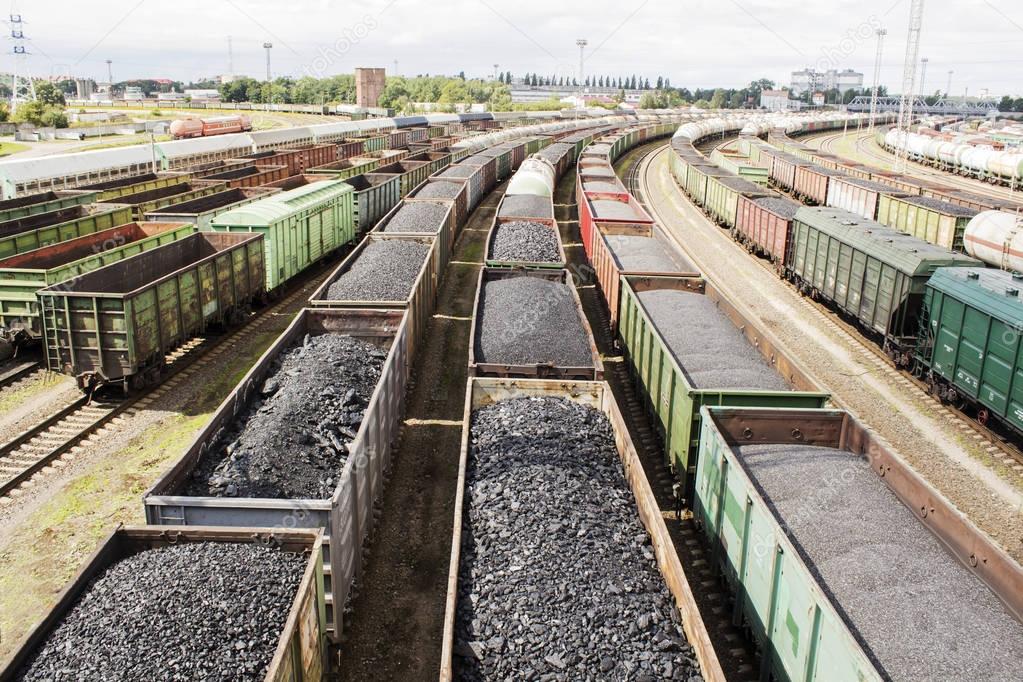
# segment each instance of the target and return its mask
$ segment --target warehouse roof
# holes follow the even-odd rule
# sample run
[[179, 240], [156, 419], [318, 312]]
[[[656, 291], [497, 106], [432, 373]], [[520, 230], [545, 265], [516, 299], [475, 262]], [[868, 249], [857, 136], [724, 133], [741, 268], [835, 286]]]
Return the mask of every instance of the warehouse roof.
[[1016, 329], [1023, 329], [1023, 301], [1020, 297], [1020, 293], [1023, 289], [1023, 275], [993, 268], [942, 268], [937, 270], [928, 282], [928, 286], [1006, 323]]
[[795, 220], [808, 225], [900, 271], [910, 275], [925, 274], [937, 267], [948, 265], [972, 265], [981, 266], [980, 262], [963, 254], [955, 253], [944, 248], [863, 218], [850, 212], [835, 208], [807, 207], [803, 206], [796, 213]]
[[290, 216], [330, 198], [354, 191], [353, 187], [341, 180], [324, 180], [310, 183], [231, 210], [221, 214], [214, 219], [213, 225], [256, 226], [266, 226], [285, 219]]

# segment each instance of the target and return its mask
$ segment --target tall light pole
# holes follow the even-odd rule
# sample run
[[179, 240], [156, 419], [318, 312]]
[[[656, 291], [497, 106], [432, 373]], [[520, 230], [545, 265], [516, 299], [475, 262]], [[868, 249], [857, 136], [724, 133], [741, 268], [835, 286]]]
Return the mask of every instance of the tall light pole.
[[945, 97], [951, 97], [951, 90], [952, 78], [954, 71], [952, 70], [948, 70], [947, 75], [947, 84], [945, 93]]
[[112, 66], [112, 59], [106, 59], [105, 62], [107, 66], [108, 70], [108, 81], [111, 97], [113, 96], [113, 89]]
[[393, 59], [394, 71], [393, 75], [398, 77], [398, 60], [396, 59], [394, 61]]
[[[904, 66], [903, 81], [897, 130], [904, 131], [903, 135], [908, 136], [908, 128], [912, 121], [916, 78], [916, 66], [918, 58], [924, 0], [912, 0]], [[896, 172], [903, 172], [906, 167], [906, 136], [902, 144], [897, 146], [895, 168]]]
[[589, 42], [585, 39], [577, 39], [576, 44], [580, 50], [579, 73], [579, 86], [582, 87], [584, 80], [584, 51]]
[[494, 73], [493, 80], [497, 80], [498, 76], [498, 74], [499, 64], [496, 63], [493, 65], [494, 69]]
[[271, 48], [273, 47], [272, 42], [267, 41], [262, 44], [266, 52], [266, 78], [268, 89], [268, 104], [272, 103], [273, 93], [272, 94], [271, 71]]
[[921, 67], [920, 84], [919, 91], [921, 94], [921, 96], [926, 98], [927, 94], [925, 86], [927, 69], [929, 59], [924, 56], [921, 60]]
[[887, 30], [883, 28], [878, 28], [875, 32], [877, 36], [877, 44], [874, 68], [872, 92], [871, 97], [870, 119], [868, 125], [868, 130], [873, 130], [875, 124], [874, 120], [877, 112], [877, 103], [879, 87], [880, 72], [884, 38], [887, 34]]

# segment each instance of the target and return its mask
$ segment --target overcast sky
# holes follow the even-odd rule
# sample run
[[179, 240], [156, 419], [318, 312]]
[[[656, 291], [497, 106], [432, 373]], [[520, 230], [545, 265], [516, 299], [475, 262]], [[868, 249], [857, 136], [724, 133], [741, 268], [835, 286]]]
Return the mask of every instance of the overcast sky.
[[[465, 72], [469, 76], [490, 75], [496, 65], [517, 75], [532, 72], [578, 75], [579, 52], [574, 39], [587, 38], [586, 74], [668, 76], [674, 86], [739, 86], [761, 76], [786, 84], [790, 71], [807, 66], [852, 68], [863, 72], [870, 85], [876, 48], [875, 27], [887, 28], [881, 82], [900, 90], [910, 0], [639, 0], [516, 0], [512, 2], [493, 0], [365, 0], [358, 2], [330, 0], [128, 0], [83, 2], [79, 0], [22, 0], [15, 5], [25, 21], [30, 71], [41, 76], [67, 72], [106, 81], [106, 59], [112, 59], [114, 80], [163, 77], [185, 81], [229, 72], [228, 36], [232, 36], [234, 73], [265, 77], [264, 41], [271, 40], [273, 75], [326, 75], [350, 71], [357, 66], [381, 66], [404, 75]], [[949, 69], [954, 70], [952, 93], [1023, 94], [1023, 7], [1018, 0], [928, 0], [923, 22], [921, 56], [929, 58], [925, 89], [945, 89]], [[9, 47], [4, 71], [13, 67]]]

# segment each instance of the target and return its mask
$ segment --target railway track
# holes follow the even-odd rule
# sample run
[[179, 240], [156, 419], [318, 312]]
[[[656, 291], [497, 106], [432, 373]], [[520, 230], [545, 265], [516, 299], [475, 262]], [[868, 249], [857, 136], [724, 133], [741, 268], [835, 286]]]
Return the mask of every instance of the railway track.
[[333, 268], [326, 266], [312, 277], [302, 278], [283, 299], [258, 311], [243, 325], [220, 336], [193, 339], [179, 348], [168, 359], [162, 382], [121, 399], [84, 395], [59, 411], [0, 446], [0, 503], [18, 495], [21, 488], [34, 482], [35, 477], [49, 469], [61, 469], [74, 454], [77, 447], [122, 415], [129, 416], [177, 385], [182, 379], [199, 371], [241, 341], [243, 337], [252, 335], [324, 281]]
[[[883, 373], [887, 377], [907, 390], [916, 393], [916, 397], [945, 412], [959, 431], [971, 432], [978, 437], [972, 440], [990, 456], [1004, 464], [1007, 459], [1023, 467], [1023, 450], [1006, 436], [977, 421], [967, 413], [941, 401], [931, 393], [927, 384], [919, 378], [898, 368], [880, 347], [863, 337], [855, 325], [843, 319], [823, 303], [801, 295], [797, 300], [801, 306], [818, 314], [818, 318], [847, 342], [847, 347], [856, 352], [861, 361]], [[651, 157], [657, 153], [665, 153], [665, 147], [660, 147], [646, 155], [641, 163], [637, 163], [635, 173], [631, 173], [629, 181], [637, 184], [628, 187], [650, 212], [653, 208], [647, 205], [644, 198], [645, 170]], [[750, 257], [755, 263], [776, 276], [774, 269], [766, 260]], [[724, 143], [718, 140], [705, 145], [709, 148]], [[1018, 475], [1023, 478], [1023, 471], [1017, 469]]]
[[44, 373], [46, 371], [39, 359], [23, 360], [12, 359], [6, 363], [0, 370], [0, 390], [17, 383], [23, 379]]

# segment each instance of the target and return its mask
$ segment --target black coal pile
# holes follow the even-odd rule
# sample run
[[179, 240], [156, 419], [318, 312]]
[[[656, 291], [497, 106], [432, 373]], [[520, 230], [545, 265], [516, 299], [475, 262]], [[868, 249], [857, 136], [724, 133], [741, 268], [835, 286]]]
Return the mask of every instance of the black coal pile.
[[371, 241], [346, 271], [339, 276], [328, 288], [328, 299], [340, 301], [403, 301], [407, 299], [431, 247], [428, 243], [398, 239]]
[[506, 195], [501, 204], [498, 215], [504, 217], [547, 218], [553, 218], [553, 206], [552, 199], [546, 196], [526, 195]]
[[597, 410], [561, 398], [521, 398], [496, 403], [473, 412], [459, 578], [455, 651], [459, 680], [701, 680], [693, 653], [687, 642], [620, 466], [609, 421]]
[[556, 263], [562, 261], [558, 239], [553, 226], [531, 221], [509, 221], [496, 226], [491, 249], [490, 258], [501, 261], [520, 261], [544, 263]]
[[449, 204], [420, 201], [403, 203], [401, 207], [383, 227], [382, 231], [386, 232], [407, 233], [434, 233], [438, 232], [450, 208]]
[[263, 680], [276, 648], [307, 563], [306, 557], [263, 545], [201, 542], [140, 551], [106, 568], [86, 588], [83, 594], [19, 673], [20, 681], [102, 680]]
[[480, 305], [482, 310], [476, 350], [476, 361], [508, 365], [528, 365], [549, 364], [559, 367], [593, 367], [593, 361], [589, 338], [581, 320], [569, 285], [540, 277], [516, 276], [484, 282]]
[[355, 439], [374, 389], [381, 376], [387, 350], [339, 333], [316, 336], [306, 336], [302, 344], [283, 353], [246, 414], [221, 440], [222, 447], [201, 460], [187, 485], [185, 494], [200, 496], [303, 499], [324, 499], [332, 495], [349, 454], [348, 445]]

